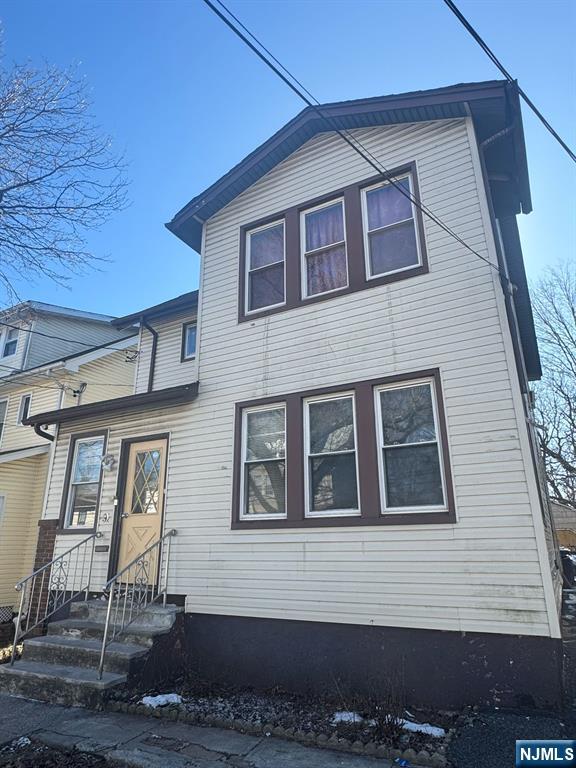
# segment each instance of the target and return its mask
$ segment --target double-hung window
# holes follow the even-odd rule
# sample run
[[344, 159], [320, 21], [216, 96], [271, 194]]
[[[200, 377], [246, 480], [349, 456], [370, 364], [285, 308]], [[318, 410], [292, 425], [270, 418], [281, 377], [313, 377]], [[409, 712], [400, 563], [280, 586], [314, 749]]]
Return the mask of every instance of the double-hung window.
[[340, 198], [301, 213], [302, 284], [302, 294], [304, 298], [326, 293], [347, 287], [348, 283], [347, 251], [346, 246], [344, 201]]
[[24, 419], [28, 417], [30, 410], [32, 395], [30, 394], [26, 394], [21, 397], [18, 415], [18, 424], [21, 425]]
[[383, 513], [394, 512], [437, 510], [445, 508], [445, 486], [439, 442], [439, 431], [436, 398], [433, 380], [425, 380], [401, 385], [388, 385], [375, 388], [377, 423], [378, 421], [381, 496]]
[[19, 333], [18, 329], [14, 328], [8, 328], [5, 336], [2, 355], [4, 357], [8, 357], [14, 355], [16, 352], [18, 341]]
[[1, 443], [3, 434], [6, 420], [7, 408], [8, 404], [8, 400], [0, 400], [0, 445]]
[[286, 513], [286, 408], [284, 403], [245, 409], [242, 414], [242, 484], [240, 519], [273, 519], [285, 517]]
[[411, 178], [409, 174], [395, 180], [396, 187], [389, 182], [382, 183], [362, 189], [362, 196], [364, 243], [366, 263], [366, 276], [368, 280], [381, 276], [399, 272], [419, 266], [421, 262], [416, 226], [416, 213], [409, 195], [413, 195]]
[[193, 359], [196, 354], [197, 328], [196, 322], [188, 322], [183, 324], [182, 331], [182, 341], [181, 360], [183, 361]]
[[102, 457], [104, 452], [105, 438], [104, 434], [88, 437], [75, 439], [71, 447], [72, 457], [69, 486], [67, 490], [67, 500], [64, 524], [66, 528], [94, 528], [101, 482], [102, 466]]
[[245, 310], [246, 314], [282, 305], [285, 301], [285, 247], [284, 224], [282, 220], [246, 231], [246, 261]]
[[304, 404], [304, 428], [306, 452], [305, 463], [305, 476], [306, 514], [310, 516], [319, 515], [346, 515], [359, 513], [354, 393], [347, 393], [307, 399]]

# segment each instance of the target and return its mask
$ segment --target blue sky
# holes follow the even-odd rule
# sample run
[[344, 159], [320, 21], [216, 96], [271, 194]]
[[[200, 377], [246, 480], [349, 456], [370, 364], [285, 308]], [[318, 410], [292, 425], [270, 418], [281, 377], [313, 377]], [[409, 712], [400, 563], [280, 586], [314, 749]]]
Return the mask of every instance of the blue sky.
[[[198, 0], [41, 0], [4, 0], [0, 13], [3, 29], [5, 65], [12, 61], [66, 65], [77, 63], [90, 84], [95, 118], [129, 160], [131, 207], [115, 216], [100, 232], [90, 234], [87, 242], [96, 255], [111, 258], [102, 270], [73, 277], [66, 289], [44, 280], [16, 286], [22, 296], [110, 314], [125, 314], [197, 287], [199, 257], [162, 226], [178, 209], [268, 137], [302, 108], [301, 102]], [[358, 98], [495, 78], [498, 71], [440, 0], [228, 0], [231, 8], [322, 102]], [[570, 146], [575, 147], [576, 103], [574, 41], [576, 6], [571, 0], [460, 0], [459, 6]], [[528, 276], [535, 279], [545, 266], [575, 255], [575, 166], [527, 108], [523, 112], [535, 212], [521, 218], [521, 231]]]

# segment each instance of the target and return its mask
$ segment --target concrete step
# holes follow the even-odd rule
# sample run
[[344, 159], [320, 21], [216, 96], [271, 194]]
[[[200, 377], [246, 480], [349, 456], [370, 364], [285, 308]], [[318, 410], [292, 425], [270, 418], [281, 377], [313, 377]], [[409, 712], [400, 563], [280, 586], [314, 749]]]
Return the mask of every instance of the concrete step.
[[[164, 606], [160, 604], [151, 604], [142, 610], [132, 621], [132, 626], [151, 626], [168, 629], [173, 625], [177, 614], [183, 611], [183, 608], [170, 604]], [[105, 623], [108, 606], [107, 600], [92, 600], [84, 602], [76, 602], [71, 605], [70, 612], [70, 617], [83, 619], [96, 622]], [[128, 618], [130, 607], [130, 600], [124, 607], [123, 600], [113, 603], [111, 618], [112, 622], [120, 621], [123, 614]]]
[[[79, 618], [70, 618], [50, 623], [47, 629], [47, 636], [63, 636], [77, 639], [96, 640], [102, 640], [104, 632], [104, 622], [93, 621]], [[130, 645], [134, 644], [149, 649], [153, 644], [154, 638], [167, 633], [170, 628], [145, 625], [130, 624], [120, 635], [117, 640]]]
[[[24, 641], [24, 660], [31, 661], [92, 669], [98, 669], [101, 651], [101, 644], [98, 640], [82, 639], [60, 635], [48, 635], [41, 637], [31, 638]], [[113, 642], [106, 649], [104, 670], [111, 672], [128, 675], [130, 671], [131, 662], [147, 654], [148, 649], [140, 645]]]
[[99, 680], [96, 670], [57, 664], [46, 664], [39, 661], [28, 661], [22, 658], [11, 666], [7, 664], [0, 665], [0, 689], [13, 695], [70, 706], [82, 705], [92, 707], [97, 706], [105, 690], [124, 684], [127, 679], [126, 675], [104, 671], [102, 680]]

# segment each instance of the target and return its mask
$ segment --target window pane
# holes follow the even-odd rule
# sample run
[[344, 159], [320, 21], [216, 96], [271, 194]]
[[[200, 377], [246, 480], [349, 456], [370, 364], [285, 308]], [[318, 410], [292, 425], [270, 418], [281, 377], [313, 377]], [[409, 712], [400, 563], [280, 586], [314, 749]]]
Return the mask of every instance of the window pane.
[[343, 209], [342, 203], [339, 202], [334, 204], [309, 213], [305, 214], [305, 225], [306, 235], [305, 240], [306, 244], [305, 248], [306, 252], [344, 241], [344, 232]]
[[272, 410], [247, 412], [247, 444], [246, 459], [253, 460], [276, 458], [283, 458], [285, 454], [285, 408], [277, 408]]
[[396, 226], [369, 234], [370, 263], [371, 275], [383, 274], [416, 265], [419, 263], [414, 220]]
[[388, 507], [398, 507], [442, 505], [444, 502], [437, 444], [429, 445], [400, 447], [384, 449], [384, 460], [386, 484], [386, 499]]
[[352, 509], [358, 509], [358, 502], [356, 476], [356, 462], [355, 453], [350, 454], [330, 455], [319, 458], [310, 458], [310, 501], [311, 511], [322, 511]]
[[436, 435], [432, 402], [431, 387], [427, 384], [395, 389], [387, 389], [380, 392], [383, 434], [384, 445], [393, 445], [436, 440]]
[[133, 489], [130, 513], [135, 514], [159, 514], [160, 492], [159, 481], [161, 470], [162, 452], [156, 448], [152, 450], [137, 452], [135, 462]]
[[0, 426], [4, 423], [6, 415], [7, 403], [7, 401], [0, 401]]
[[[368, 226], [368, 231], [413, 217], [411, 201], [396, 188], [389, 183], [384, 186], [368, 191], [366, 195]], [[406, 178], [395, 182], [409, 193], [410, 189], [409, 180]]]
[[103, 444], [103, 438], [99, 437], [92, 440], [84, 440], [77, 443], [77, 451], [73, 478], [73, 482], [80, 483], [98, 482], [100, 475]]
[[259, 270], [249, 275], [249, 295], [248, 310], [251, 311], [265, 307], [282, 303], [284, 300], [284, 265], [282, 263], [277, 265]]
[[250, 240], [250, 270], [284, 260], [284, 226], [281, 222], [280, 224], [249, 234]]
[[352, 398], [341, 398], [341, 399], [313, 402], [309, 404], [310, 453], [312, 454], [338, 451], [353, 450], [355, 446]]
[[197, 329], [196, 325], [188, 325], [186, 328], [185, 351], [185, 357], [194, 357], [196, 350], [196, 335]]
[[68, 525], [86, 527], [90, 528], [94, 526], [98, 489], [98, 483], [91, 483], [72, 486], [70, 491], [71, 497], [69, 519]]
[[326, 251], [306, 257], [307, 271], [307, 295], [313, 295], [347, 286], [347, 270], [345, 246], [338, 246]]
[[256, 515], [285, 514], [285, 461], [269, 461], [256, 464], [246, 464], [244, 514], [249, 515]]

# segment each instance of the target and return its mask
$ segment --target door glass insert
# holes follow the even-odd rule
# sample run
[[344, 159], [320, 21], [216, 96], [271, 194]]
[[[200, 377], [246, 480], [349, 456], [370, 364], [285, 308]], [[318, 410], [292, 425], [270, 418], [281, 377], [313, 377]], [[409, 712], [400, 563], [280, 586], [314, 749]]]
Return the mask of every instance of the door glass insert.
[[160, 491], [159, 485], [162, 455], [160, 449], [154, 449], [137, 452], [135, 460], [135, 470], [130, 514], [155, 514], [159, 513]]

